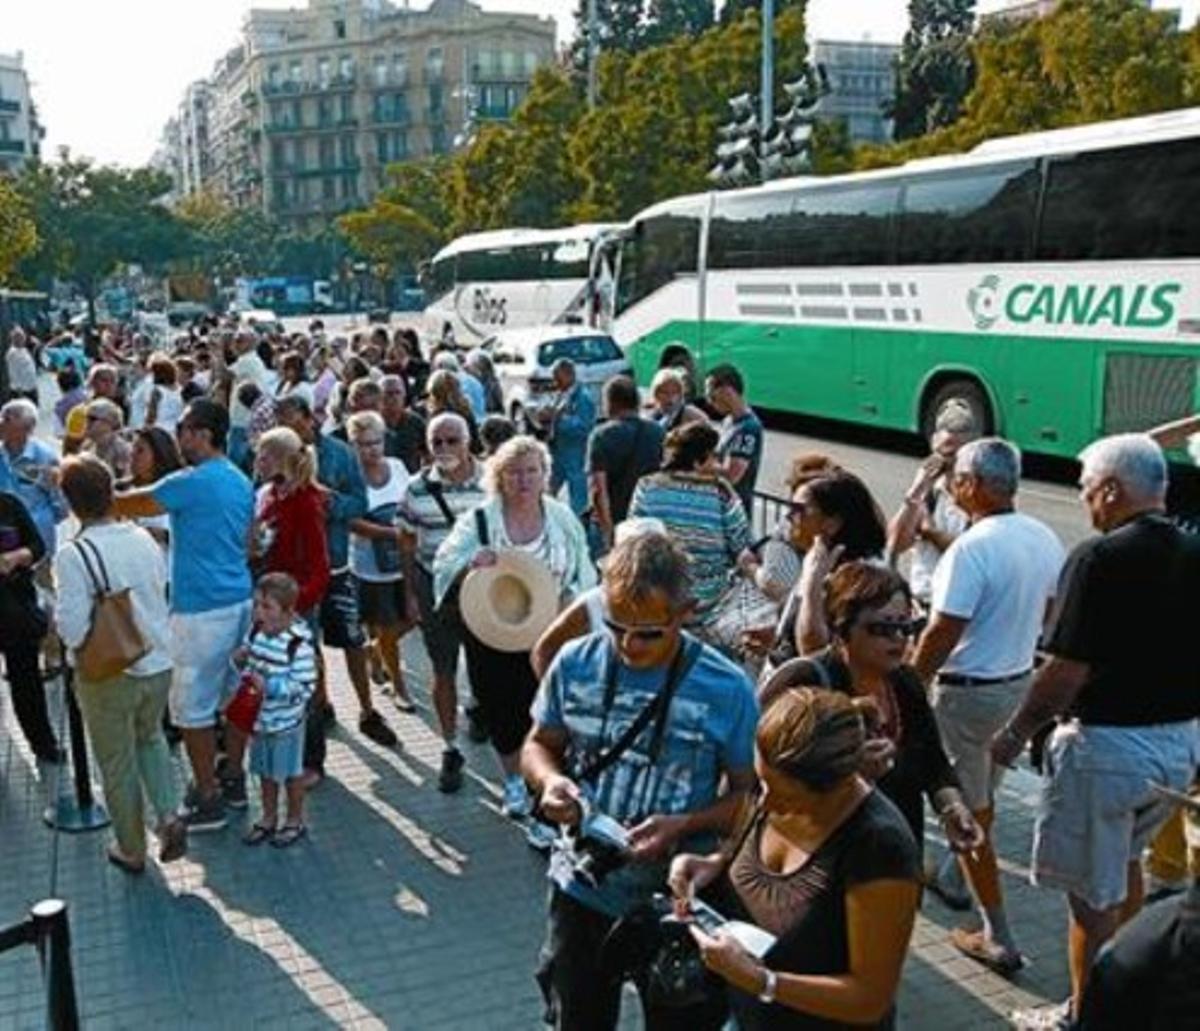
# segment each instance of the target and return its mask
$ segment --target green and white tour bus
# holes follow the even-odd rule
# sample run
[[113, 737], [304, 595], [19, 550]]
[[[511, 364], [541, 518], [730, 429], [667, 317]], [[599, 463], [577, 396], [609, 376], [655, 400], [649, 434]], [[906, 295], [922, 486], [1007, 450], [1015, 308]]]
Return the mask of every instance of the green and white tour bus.
[[676, 198], [644, 210], [618, 235], [611, 329], [644, 384], [663, 364], [687, 367], [698, 387], [707, 368], [732, 361], [746, 377], [750, 400], [759, 407], [926, 433], [941, 406], [956, 398], [973, 408], [981, 425], [1033, 451], [1070, 456], [1102, 434], [1141, 429], [1197, 410], [1200, 355], [1200, 108], [990, 141], [963, 155], [917, 161], [892, 169], [825, 178], [800, 177], [752, 188]]

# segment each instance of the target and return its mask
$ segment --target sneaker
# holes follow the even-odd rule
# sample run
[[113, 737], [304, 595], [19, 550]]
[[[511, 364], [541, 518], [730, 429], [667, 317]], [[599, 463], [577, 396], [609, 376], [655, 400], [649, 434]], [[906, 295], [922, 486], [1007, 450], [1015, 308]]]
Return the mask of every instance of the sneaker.
[[1071, 1005], [1069, 999], [1060, 1003], [1046, 1004], [1014, 1010], [1010, 1015], [1010, 1024], [1017, 1031], [1065, 1031], [1072, 1026]]
[[224, 801], [219, 791], [208, 800], [198, 799], [181, 817], [189, 833], [194, 833], [221, 830], [227, 825], [227, 819]]
[[525, 826], [525, 834], [526, 840], [530, 847], [543, 854], [548, 854], [558, 837], [558, 832], [553, 826], [536, 819], [530, 819]]
[[467, 730], [469, 739], [475, 743], [487, 743], [491, 737], [483, 719], [481, 710], [478, 705], [471, 705], [464, 710], [467, 722]]
[[437, 785], [440, 792], [449, 794], [458, 792], [461, 788], [464, 780], [463, 771], [466, 761], [457, 748], [448, 748], [443, 751], [440, 771]]
[[505, 778], [503, 790], [502, 812], [507, 817], [518, 820], [528, 817], [532, 810], [532, 802], [525, 782], [520, 775], [512, 775]]
[[397, 736], [377, 711], [373, 710], [360, 717], [359, 726], [360, 732], [369, 739], [378, 744], [385, 747], [394, 747], [398, 742]]
[[248, 800], [245, 773], [235, 773], [231, 771], [219, 778], [220, 789], [225, 805], [233, 809], [242, 810], [248, 808]]

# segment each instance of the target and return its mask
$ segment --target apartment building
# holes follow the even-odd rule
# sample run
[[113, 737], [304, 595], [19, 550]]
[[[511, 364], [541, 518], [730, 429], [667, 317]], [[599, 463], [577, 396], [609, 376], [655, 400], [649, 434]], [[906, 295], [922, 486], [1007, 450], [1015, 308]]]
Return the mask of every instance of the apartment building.
[[28, 160], [40, 157], [40, 147], [45, 131], [39, 122], [22, 53], [18, 52], [14, 55], [0, 54], [0, 172], [18, 172]]
[[895, 65], [901, 49], [896, 45], [868, 41], [852, 42], [817, 40], [813, 48], [813, 61], [824, 70], [830, 90], [819, 102], [818, 111], [822, 117], [845, 120], [852, 142], [886, 143], [892, 139], [892, 122], [884, 115], [884, 106], [894, 100], [896, 81]]
[[486, 12], [469, 0], [436, 0], [424, 11], [380, 0], [310, 0], [304, 9], [249, 11], [241, 43], [218, 61], [206, 85], [205, 158], [197, 185], [180, 176], [181, 193], [209, 188], [237, 206], [258, 206], [268, 214], [312, 229], [339, 213], [366, 203], [381, 188], [388, 163], [449, 152], [464, 141], [472, 126], [489, 119], [507, 119], [523, 99], [536, 68], [555, 59], [554, 19], [525, 14]]

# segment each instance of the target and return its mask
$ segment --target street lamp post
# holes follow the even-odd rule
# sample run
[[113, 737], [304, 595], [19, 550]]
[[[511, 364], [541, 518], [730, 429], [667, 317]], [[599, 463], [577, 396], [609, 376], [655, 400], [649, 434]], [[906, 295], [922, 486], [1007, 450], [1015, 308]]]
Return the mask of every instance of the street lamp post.
[[772, 122], [774, 110], [774, 49], [773, 32], [775, 0], [762, 0], [762, 46], [760, 88], [760, 124], [764, 132]]
[[598, 23], [597, 0], [588, 0], [587, 9], [587, 107], [590, 112], [595, 109], [597, 98], [597, 69], [598, 47], [597, 43]]

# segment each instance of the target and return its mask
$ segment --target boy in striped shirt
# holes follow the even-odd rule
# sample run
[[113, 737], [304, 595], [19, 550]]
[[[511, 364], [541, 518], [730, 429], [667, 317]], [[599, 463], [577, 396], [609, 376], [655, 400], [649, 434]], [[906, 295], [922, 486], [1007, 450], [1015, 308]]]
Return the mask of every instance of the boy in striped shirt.
[[[244, 645], [234, 657], [244, 673], [253, 676], [264, 694], [250, 751], [250, 771], [260, 776], [262, 815], [243, 838], [246, 844], [257, 845], [267, 841], [280, 848], [292, 845], [308, 832], [304, 819], [303, 750], [306, 705], [316, 687], [316, 663], [311, 631], [295, 610], [300, 588], [294, 578], [284, 573], [268, 573], [259, 579], [255, 589], [252, 625]], [[278, 802], [281, 782], [286, 790], [286, 820], [278, 827]]]

